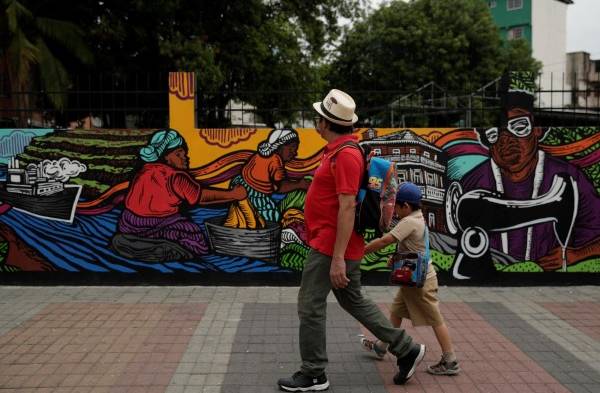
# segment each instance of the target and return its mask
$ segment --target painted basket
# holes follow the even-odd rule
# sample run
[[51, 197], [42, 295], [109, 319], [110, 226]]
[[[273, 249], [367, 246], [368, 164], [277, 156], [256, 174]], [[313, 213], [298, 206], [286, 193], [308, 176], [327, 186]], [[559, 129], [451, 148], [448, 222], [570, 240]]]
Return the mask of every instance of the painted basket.
[[205, 225], [211, 249], [217, 254], [233, 256], [241, 256], [260, 260], [271, 263], [278, 263], [281, 244], [281, 227], [279, 223], [267, 221], [265, 228], [259, 229], [248, 229], [227, 227], [223, 226], [224, 217], [208, 218], [205, 223]]

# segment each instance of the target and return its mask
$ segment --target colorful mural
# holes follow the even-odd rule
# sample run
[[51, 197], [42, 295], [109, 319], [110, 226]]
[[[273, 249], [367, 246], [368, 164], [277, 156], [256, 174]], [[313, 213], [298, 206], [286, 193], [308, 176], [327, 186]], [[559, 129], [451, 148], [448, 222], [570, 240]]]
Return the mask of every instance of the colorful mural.
[[[195, 77], [188, 73], [173, 73], [169, 80], [170, 130], [0, 130], [0, 166], [0, 272], [41, 271], [100, 273], [173, 273], [196, 274], [205, 272], [290, 274], [301, 271], [308, 251], [303, 214], [305, 196], [325, 143], [313, 129], [196, 129], [195, 124]], [[450, 280], [483, 282], [491, 276], [524, 272], [556, 275], [565, 272], [600, 273], [600, 134], [596, 128], [541, 129], [534, 126], [533, 116], [522, 98], [506, 102], [502, 123], [491, 129], [359, 129], [360, 138], [373, 152], [394, 162], [400, 181], [409, 180], [419, 185], [424, 195], [423, 210], [430, 229], [433, 264]], [[387, 271], [387, 259], [394, 250], [392, 246], [363, 258], [363, 271]]]

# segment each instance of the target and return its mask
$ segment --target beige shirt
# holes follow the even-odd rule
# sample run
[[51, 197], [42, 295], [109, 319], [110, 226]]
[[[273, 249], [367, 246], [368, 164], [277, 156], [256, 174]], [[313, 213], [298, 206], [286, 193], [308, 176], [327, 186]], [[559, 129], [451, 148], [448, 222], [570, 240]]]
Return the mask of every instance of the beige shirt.
[[[398, 252], [425, 252], [425, 237], [424, 239], [425, 223], [424, 218], [421, 210], [417, 210], [400, 220], [389, 233], [398, 241]], [[430, 260], [429, 263], [428, 276], [435, 273]]]

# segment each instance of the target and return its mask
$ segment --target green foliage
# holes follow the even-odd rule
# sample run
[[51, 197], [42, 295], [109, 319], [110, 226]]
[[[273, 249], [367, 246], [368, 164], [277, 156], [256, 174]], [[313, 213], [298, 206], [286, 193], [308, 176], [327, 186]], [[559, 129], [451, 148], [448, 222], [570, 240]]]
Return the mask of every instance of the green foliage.
[[[281, 91], [321, 89], [320, 65], [326, 53], [327, 46], [338, 38], [341, 32], [338, 22], [340, 18], [353, 19], [360, 15], [365, 0], [284, 0], [275, 1], [249, 0], [244, 1], [218, 0], [191, 1], [187, 0], [125, 0], [117, 2], [100, 2], [92, 0], [82, 0], [72, 4], [66, 11], [70, 19], [76, 20], [88, 30], [89, 40], [95, 43], [95, 51], [102, 60], [98, 67], [112, 72], [145, 71], [195, 71], [203, 110], [203, 124], [210, 126], [226, 126], [224, 109], [230, 99], [240, 99], [257, 107], [265, 122], [272, 126], [276, 121], [290, 122], [300, 108], [305, 106], [313, 98], [303, 93], [285, 94]], [[257, 94], [253, 92], [278, 90], [278, 94]], [[265, 112], [265, 108], [278, 108], [277, 112]]]
[[16, 272], [20, 270], [19, 268], [10, 265], [6, 265], [6, 258], [8, 254], [9, 243], [5, 241], [0, 240], [0, 273]]
[[[556, 128], [551, 128], [543, 141], [544, 144], [556, 146], [569, 144], [589, 137], [599, 132], [598, 127], [558, 127]], [[598, 192], [600, 193], [600, 162], [582, 169], [590, 180]], [[600, 143], [596, 143], [596, 144], [585, 150], [572, 156], [567, 157], [567, 159], [572, 159], [586, 156], [599, 149], [600, 149]]]
[[[72, 22], [46, 17], [42, 14], [38, 14], [39, 7], [27, 1], [7, 0], [1, 0], [0, 5], [0, 64], [7, 67], [0, 68], [0, 72], [6, 72], [12, 91], [18, 92], [27, 91], [35, 87], [34, 83], [39, 83], [39, 87], [43, 90], [51, 92], [64, 91], [70, 83], [65, 63], [74, 59], [89, 65], [94, 57], [84, 40], [84, 32]], [[66, 102], [66, 95], [53, 93], [46, 96], [56, 108], [63, 108]], [[27, 108], [29, 104], [27, 96], [17, 96], [22, 108]]]
[[110, 185], [100, 183], [94, 180], [87, 180], [79, 178], [74, 178], [70, 179], [70, 183], [80, 185], [81, 185], [85, 188], [89, 188], [94, 190], [99, 194], [100, 194], [106, 191], [110, 188]]
[[25, 153], [19, 154], [19, 158], [25, 161], [39, 161], [39, 159], [27, 154], [27, 153], [38, 154], [42, 157], [46, 156], [50, 153], [54, 153], [71, 159], [76, 159], [84, 163], [93, 160], [103, 160], [106, 162], [113, 160], [137, 160], [137, 155], [121, 155], [99, 154], [82, 153], [60, 149], [48, 148], [39, 148], [39, 147], [30, 145], [25, 149]]
[[595, 273], [600, 273], [600, 258], [592, 259], [580, 262], [574, 265], [567, 267], [567, 272], [572, 272]]
[[309, 252], [309, 248], [301, 244], [297, 243], [290, 243], [285, 246], [282, 250], [280, 258], [280, 263], [282, 267], [287, 268], [294, 270], [299, 271], [303, 270], [305, 260]]
[[431, 257], [433, 265], [437, 268], [438, 271], [442, 270], [443, 271], [449, 271], [451, 268], [454, 261], [454, 255], [446, 254], [440, 252], [436, 250], [431, 250]]
[[527, 40], [520, 38], [522, 39], [509, 40], [505, 42], [501, 49], [501, 59], [500, 63], [505, 68], [509, 70], [518, 70], [525, 79], [520, 79], [521, 88], [534, 92], [536, 87], [531, 85], [531, 80], [535, 81], [535, 76], [532, 80], [531, 75], [538, 75], [542, 68], [542, 63], [534, 58], [532, 56], [532, 49]]
[[[351, 90], [385, 90], [396, 89], [404, 91], [411, 91], [432, 81], [450, 92], [471, 92], [500, 76], [507, 67], [516, 67], [520, 70], [536, 72], [539, 68], [539, 63], [532, 59], [530, 50], [525, 42], [512, 42], [504, 46], [486, 3], [482, 1], [464, 0], [416, 0], [409, 2], [396, 0], [377, 10], [364, 20], [354, 25], [342, 42], [330, 70], [329, 79], [334, 86], [345, 86]], [[375, 107], [390, 104], [390, 97], [370, 95], [368, 102], [362, 102], [363, 106]]]
[[[524, 262], [521, 262], [510, 265], [506, 265], [496, 264], [496, 269], [503, 272], [510, 273], [540, 273], [545, 271], [536, 263], [531, 261]], [[581, 273], [600, 273], [600, 258], [595, 258], [584, 261], [578, 263], [567, 267], [567, 272], [570, 273], [576, 272]], [[559, 269], [555, 272], [561, 272]]]
[[535, 262], [528, 261], [526, 262], [521, 262], [509, 265], [495, 264], [497, 270], [502, 272], [511, 273], [520, 273], [524, 272], [531, 273], [536, 273], [543, 272], [543, 269]]
[[300, 190], [294, 190], [286, 195], [279, 205], [279, 209], [282, 214], [288, 209], [292, 209], [304, 210], [304, 207], [306, 195], [306, 191]]
[[69, 135], [62, 136], [54, 135], [47, 135], [39, 140], [52, 144], [67, 143], [96, 149], [109, 148], [120, 148], [129, 147], [134, 148], [144, 146], [147, 142], [139, 140], [111, 140], [101, 139], [83, 138], [79, 138]]
[[[365, 255], [361, 263], [361, 270], [368, 271], [372, 271], [389, 270], [387, 263], [391, 255], [393, 255], [396, 250], [396, 243], [393, 243], [376, 252]], [[375, 232], [371, 229], [367, 229], [364, 237], [366, 244], [375, 238]]]

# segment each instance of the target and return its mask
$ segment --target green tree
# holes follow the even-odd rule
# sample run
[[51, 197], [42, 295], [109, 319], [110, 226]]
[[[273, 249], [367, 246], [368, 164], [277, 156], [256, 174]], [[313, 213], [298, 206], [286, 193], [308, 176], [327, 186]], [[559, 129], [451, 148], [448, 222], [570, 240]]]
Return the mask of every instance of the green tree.
[[[70, 82], [68, 74], [63, 63], [68, 57], [62, 54], [67, 53], [72, 57], [88, 64], [92, 62], [92, 54], [83, 40], [84, 35], [83, 31], [71, 22], [45, 17], [32, 12], [25, 1], [11, 0], [1, 0], [0, 27], [0, 70], [6, 72], [12, 92], [20, 92], [29, 91], [37, 85], [43, 90], [48, 92], [47, 97], [56, 108], [60, 109], [65, 106], [66, 95], [55, 93], [65, 91]], [[18, 94], [17, 99], [17, 108], [29, 108], [30, 104], [28, 95]]]
[[[330, 69], [329, 79], [332, 84], [352, 90], [398, 90], [410, 92], [432, 81], [454, 96], [466, 95], [498, 77], [507, 66], [518, 66], [534, 70], [537, 65], [522, 42], [509, 43], [505, 48], [485, 2], [478, 0], [414, 0], [408, 3], [397, 0], [380, 8], [352, 28], [341, 43]], [[389, 96], [371, 94], [360, 104], [371, 107], [384, 107], [392, 101]]]
[[[224, 109], [230, 99], [237, 98], [258, 107], [267, 123], [292, 120], [293, 112], [284, 110], [306, 105], [307, 97], [299, 94], [255, 94], [263, 91], [310, 90], [320, 88], [321, 75], [316, 66], [322, 63], [330, 43], [336, 40], [341, 31], [338, 21], [341, 17], [351, 19], [359, 16], [365, 0], [277, 0], [273, 1], [253, 0], [240, 1], [230, 0], [107, 0], [99, 2], [95, 0], [81, 0], [68, 9], [70, 19], [77, 19], [82, 26], [87, 26], [90, 41], [95, 43], [94, 53], [103, 61], [97, 65], [112, 72], [147, 71], [196, 71], [200, 103], [205, 112], [203, 116], [209, 118], [209, 125], [218, 126], [225, 125]], [[279, 108], [279, 112], [269, 112], [266, 108]]]

